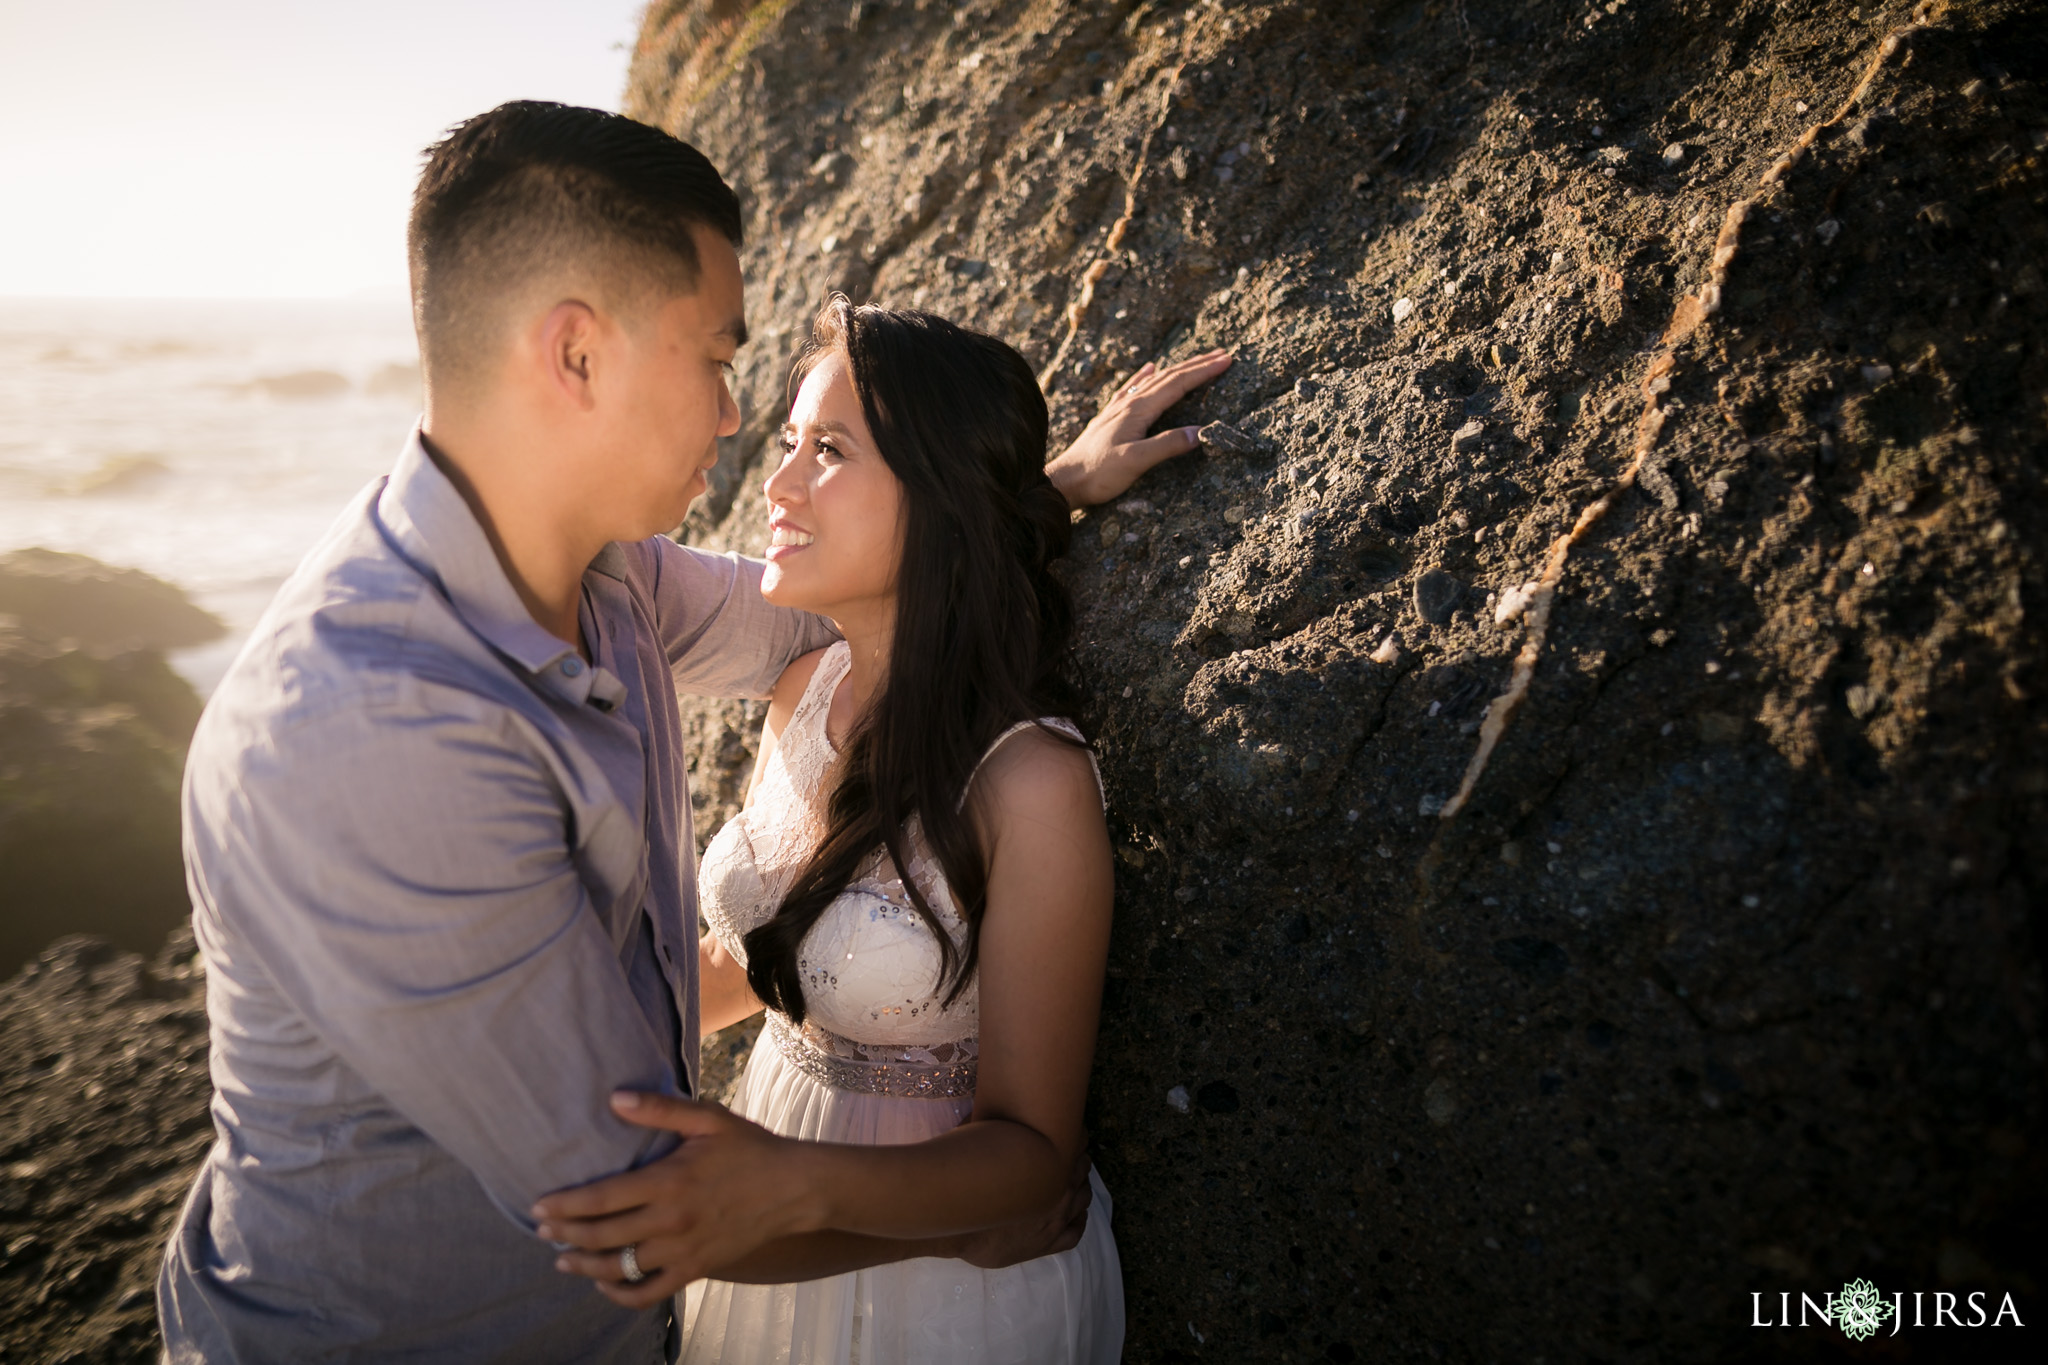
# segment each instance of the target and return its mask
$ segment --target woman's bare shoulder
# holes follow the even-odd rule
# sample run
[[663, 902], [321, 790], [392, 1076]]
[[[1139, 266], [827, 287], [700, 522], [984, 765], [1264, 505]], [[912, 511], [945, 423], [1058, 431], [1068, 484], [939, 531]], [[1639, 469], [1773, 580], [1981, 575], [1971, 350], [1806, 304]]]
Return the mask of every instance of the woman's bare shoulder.
[[974, 781], [984, 815], [995, 823], [999, 835], [1002, 825], [1018, 818], [1035, 822], [1101, 824], [1103, 818], [1101, 797], [1090, 749], [1040, 726], [1015, 731], [992, 751]]

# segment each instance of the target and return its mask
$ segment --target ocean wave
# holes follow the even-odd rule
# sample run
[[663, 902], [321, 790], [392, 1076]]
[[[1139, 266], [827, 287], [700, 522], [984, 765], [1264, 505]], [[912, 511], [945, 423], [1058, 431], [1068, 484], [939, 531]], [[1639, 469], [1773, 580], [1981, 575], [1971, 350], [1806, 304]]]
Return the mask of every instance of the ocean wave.
[[380, 367], [369, 376], [364, 385], [364, 392], [374, 398], [399, 398], [416, 401], [421, 391], [422, 378], [418, 363], [389, 363]]
[[246, 391], [257, 392], [273, 399], [287, 401], [315, 401], [335, 398], [349, 392], [353, 386], [345, 376], [328, 370], [303, 370], [282, 374], [261, 376], [240, 387]]
[[161, 457], [149, 454], [124, 454], [105, 458], [96, 468], [76, 477], [47, 482], [44, 489], [49, 495], [61, 497], [84, 497], [117, 495], [134, 491], [172, 473], [171, 468]]

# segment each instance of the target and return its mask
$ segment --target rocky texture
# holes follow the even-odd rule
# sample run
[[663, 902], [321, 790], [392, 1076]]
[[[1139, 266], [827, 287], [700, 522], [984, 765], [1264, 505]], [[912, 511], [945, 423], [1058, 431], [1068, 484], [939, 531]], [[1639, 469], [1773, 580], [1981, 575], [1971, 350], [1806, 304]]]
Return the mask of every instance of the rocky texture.
[[195, 692], [167, 665], [161, 650], [205, 642], [221, 633], [220, 624], [171, 585], [132, 570], [114, 570], [84, 557], [29, 549], [0, 558], [0, 907], [0, 973], [11, 973], [53, 939], [69, 932], [101, 934], [132, 950], [152, 953], [186, 913], [176, 799], [184, 753], [201, 706]]
[[[827, 289], [933, 309], [1011, 337], [1042, 371], [1064, 434], [1139, 362], [1230, 342], [1239, 365], [1169, 420], [1212, 423], [1209, 454], [1178, 462], [1078, 522], [1073, 571], [1120, 854], [1118, 924], [1091, 1112], [1128, 1276], [1131, 1360], [1696, 1359], [1827, 1350], [1833, 1333], [1750, 1329], [1750, 1294], [1830, 1290], [1861, 1274], [1892, 1290], [2039, 1287], [2043, 1157], [2041, 907], [2048, 904], [2048, 779], [2042, 638], [2048, 28], [2037, 5], [1771, 4], [1759, 0], [1372, 4], [671, 3], [652, 5], [634, 58], [628, 110], [699, 142], [743, 190], [755, 333], [738, 380], [745, 417], [688, 532], [706, 545], [761, 548], [763, 463], [791, 353]], [[701, 834], [732, 811], [759, 711], [705, 704], [695, 766]]]
[[207, 1112], [206, 1029], [202, 984], [190, 932], [181, 929], [149, 964], [98, 939], [63, 938], [0, 989], [0, 1222], [0, 1362], [152, 1361], [158, 1350], [153, 1286], [164, 1240], [213, 1132]]

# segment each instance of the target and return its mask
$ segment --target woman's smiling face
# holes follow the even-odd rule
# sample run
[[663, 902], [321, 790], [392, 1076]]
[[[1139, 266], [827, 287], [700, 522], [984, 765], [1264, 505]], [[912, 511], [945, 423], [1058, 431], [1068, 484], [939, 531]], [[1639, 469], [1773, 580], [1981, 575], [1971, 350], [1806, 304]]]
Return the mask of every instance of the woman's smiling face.
[[891, 609], [901, 554], [903, 501], [901, 485], [880, 454], [869, 431], [845, 355], [836, 351], [827, 354], [804, 379], [782, 434], [782, 460], [766, 482], [771, 538], [762, 590], [769, 602], [828, 615], [845, 626], [862, 612]]

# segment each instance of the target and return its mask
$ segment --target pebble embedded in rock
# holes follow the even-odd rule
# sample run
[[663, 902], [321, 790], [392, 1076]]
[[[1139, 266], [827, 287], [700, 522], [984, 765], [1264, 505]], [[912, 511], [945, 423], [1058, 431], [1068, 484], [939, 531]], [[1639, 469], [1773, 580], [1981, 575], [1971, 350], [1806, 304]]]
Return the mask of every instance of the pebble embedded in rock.
[[1916, 215], [1917, 219], [1936, 229], [1953, 230], [1962, 226], [1966, 219], [1948, 201], [1936, 201], [1921, 207]]
[[1398, 640], [1391, 633], [1368, 657], [1372, 662], [1384, 665], [1390, 665], [1398, 659], [1400, 652]]
[[1190, 1113], [1191, 1103], [1189, 1093], [1185, 1086], [1177, 1085], [1168, 1090], [1166, 1097], [1166, 1102], [1171, 1108], [1180, 1113], [1185, 1114]]
[[1407, 297], [1401, 297], [1395, 302], [1392, 309], [1392, 317], [1396, 325], [1405, 321], [1415, 312], [1415, 305], [1412, 299]]
[[1485, 423], [1477, 418], [1471, 418], [1459, 427], [1452, 437], [1451, 445], [1454, 452], [1464, 453], [1478, 446], [1485, 432]]
[[1683, 143], [1673, 142], [1665, 147], [1661, 154], [1664, 165], [1668, 168], [1676, 168], [1684, 162], [1687, 150]]
[[1198, 439], [1204, 448], [1212, 453], [1239, 455], [1255, 455], [1263, 452], [1265, 445], [1260, 439], [1230, 424], [1218, 421], [1204, 425], [1198, 432]]
[[1439, 1126], [1447, 1126], [1457, 1114], [1458, 1106], [1454, 1085], [1450, 1078], [1440, 1076], [1429, 1083], [1424, 1092], [1424, 1109], [1430, 1121]]
[[1415, 580], [1412, 596], [1416, 611], [1425, 621], [1433, 625], [1440, 625], [1448, 620], [1465, 590], [1465, 585], [1452, 575], [1441, 570], [1433, 569], [1423, 573]]

